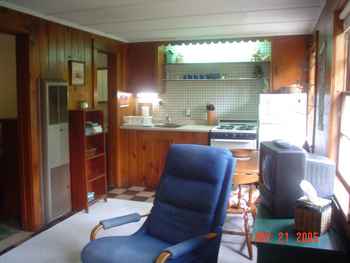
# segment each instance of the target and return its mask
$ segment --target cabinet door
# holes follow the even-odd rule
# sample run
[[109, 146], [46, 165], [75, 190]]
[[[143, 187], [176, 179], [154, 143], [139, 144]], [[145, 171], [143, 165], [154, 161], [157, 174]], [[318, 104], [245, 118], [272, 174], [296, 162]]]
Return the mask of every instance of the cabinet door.
[[165, 133], [155, 133], [143, 133], [142, 138], [141, 163], [142, 163], [141, 167], [145, 186], [153, 189], [157, 187], [159, 183], [160, 178], [163, 172], [166, 160], [166, 157], [171, 144], [173, 143], [173, 139]]
[[127, 79], [128, 91], [133, 93], [144, 92], [162, 92], [163, 88], [164, 70], [164, 48], [160, 47], [156, 44], [152, 43], [138, 43], [134, 44], [129, 44], [127, 54]]
[[191, 144], [208, 145], [208, 133], [196, 132], [177, 132], [179, 133], [174, 133], [174, 135], [176, 134], [174, 143], [181, 144]]
[[199, 144], [208, 145], [208, 133], [175, 132], [163, 132], [141, 131], [130, 130], [126, 131], [123, 131], [121, 140], [127, 140], [127, 143], [124, 142], [124, 149], [122, 159], [120, 163], [120, 170], [123, 176], [126, 177], [125, 182], [128, 186], [145, 186], [151, 188], [156, 188], [164, 169], [168, 152], [171, 145], [175, 143], [180, 144]]
[[272, 40], [272, 89], [277, 90], [281, 87], [299, 83], [303, 84], [307, 77], [306, 68], [307, 70], [307, 46], [308, 36], [294, 36], [292, 37], [286, 37], [276, 38]]

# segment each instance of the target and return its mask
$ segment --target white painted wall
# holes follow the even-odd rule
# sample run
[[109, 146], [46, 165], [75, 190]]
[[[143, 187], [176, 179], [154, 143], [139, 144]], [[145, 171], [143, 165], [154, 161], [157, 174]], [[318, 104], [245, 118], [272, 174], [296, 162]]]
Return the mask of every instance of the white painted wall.
[[0, 118], [17, 118], [17, 97], [16, 64], [16, 43], [15, 36], [4, 34], [0, 34]]

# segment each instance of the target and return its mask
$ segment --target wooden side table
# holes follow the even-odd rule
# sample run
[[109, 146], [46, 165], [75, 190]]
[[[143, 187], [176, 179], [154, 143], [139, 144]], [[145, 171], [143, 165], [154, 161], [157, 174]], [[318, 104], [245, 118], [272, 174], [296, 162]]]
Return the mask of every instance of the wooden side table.
[[303, 240], [303, 235], [298, 235], [294, 228], [294, 219], [286, 218], [273, 218], [265, 207], [259, 205], [257, 211], [257, 215], [253, 231], [252, 241], [256, 244], [258, 252], [257, 263], [263, 263], [267, 262], [271, 263], [284, 262], [282, 263], [303, 262], [341, 263], [349, 262], [349, 259], [346, 254], [346, 243], [341, 235], [334, 228], [330, 230], [325, 234], [317, 238], [313, 237], [312, 239]]

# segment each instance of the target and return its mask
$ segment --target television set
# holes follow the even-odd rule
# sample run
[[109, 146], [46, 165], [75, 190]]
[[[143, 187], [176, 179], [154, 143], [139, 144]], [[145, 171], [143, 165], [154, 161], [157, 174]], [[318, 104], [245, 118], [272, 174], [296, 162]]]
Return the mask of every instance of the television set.
[[268, 208], [273, 216], [279, 218], [289, 218], [294, 217], [294, 211], [296, 200], [303, 195], [302, 191], [299, 185], [304, 178], [313, 185], [320, 197], [328, 198], [333, 195], [334, 180], [336, 168], [334, 162], [325, 157], [307, 153], [305, 150], [285, 142], [279, 141], [262, 142], [260, 146], [259, 164], [260, 178], [260, 186], [261, 204]]

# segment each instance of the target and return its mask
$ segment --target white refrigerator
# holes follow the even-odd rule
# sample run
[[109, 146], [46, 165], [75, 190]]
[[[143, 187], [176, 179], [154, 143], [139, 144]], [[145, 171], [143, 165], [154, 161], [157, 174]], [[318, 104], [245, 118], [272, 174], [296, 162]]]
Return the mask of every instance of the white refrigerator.
[[307, 108], [307, 97], [306, 93], [278, 94], [273, 94], [261, 94], [259, 101], [259, 142], [268, 141], [279, 139], [287, 141], [290, 143], [301, 147], [304, 143], [306, 139]]

